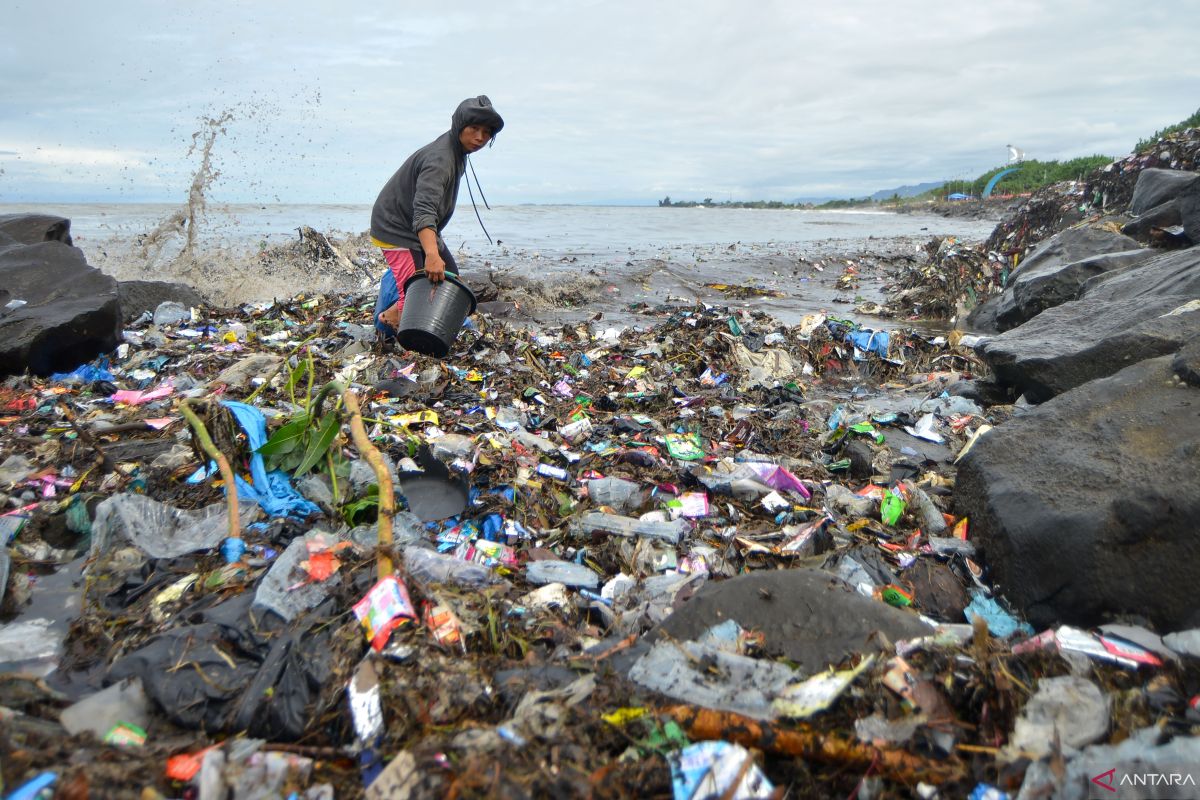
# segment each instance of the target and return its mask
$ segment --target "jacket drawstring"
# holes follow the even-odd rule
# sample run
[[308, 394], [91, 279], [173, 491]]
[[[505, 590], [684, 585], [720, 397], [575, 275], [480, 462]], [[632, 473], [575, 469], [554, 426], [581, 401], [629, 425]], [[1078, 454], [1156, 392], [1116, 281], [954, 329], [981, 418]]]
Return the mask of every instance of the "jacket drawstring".
[[466, 162], [470, 169], [471, 175], [466, 177], [466, 183], [474, 211], [478, 221], [490, 244], [494, 244], [492, 238], [484, 225], [476, 204], [471, 187], [471, 176], [475, 176], [476, 187], [480, 189], [481, 198], [485, 204], [485, 207], [490, 211], [490, 206], [487, 202], [468, 154], [465, 158]]

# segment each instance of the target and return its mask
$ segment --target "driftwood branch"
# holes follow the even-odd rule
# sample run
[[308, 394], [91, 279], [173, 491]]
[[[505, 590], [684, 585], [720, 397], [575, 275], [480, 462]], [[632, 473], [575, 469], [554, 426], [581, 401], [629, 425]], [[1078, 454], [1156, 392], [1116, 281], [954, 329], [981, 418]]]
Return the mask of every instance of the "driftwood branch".
[[380, 451], [371, 442], [365, 429], [357, 397], [348, 387], [342, 390], [343, 402], [350, 416], [350, 430], [356, 446], [362, 456], [372, 466], [379, 486], [378, 529], [379, 559], [378, 564], [378, 576], [382, 578], [393, 573], [393, 564], [389, 552], [393, 542], [393, 520], [395, 513], [395, 495], [390, 473]]
[[665, 713], [677, 721], [692, 740], [723, 740], [737, 743], [745, 747], [854, 769], [870, 770], [884, 777], [910, 785], [922, 781], [938, 784], [963, 776], [964, 766], [955, 759], [934, 761], [897, 749], [881, 749], [839, 734], [808, 729], [789, 729], [758, 721], [735, 713], [715, 711], [688, 706], [675, 706], [665, 709]]

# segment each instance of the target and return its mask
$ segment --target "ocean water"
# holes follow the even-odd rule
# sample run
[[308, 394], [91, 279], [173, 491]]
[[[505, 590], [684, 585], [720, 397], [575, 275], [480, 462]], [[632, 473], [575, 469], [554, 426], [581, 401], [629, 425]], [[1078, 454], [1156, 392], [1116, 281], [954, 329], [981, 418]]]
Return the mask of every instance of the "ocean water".
[[[828, 211], [779, 209], [665, 208], [654, 206], [593, 206], [527, 205], [479, 207], [480, 216], [495, 245], [490, 245], [470, 205], [460, 205], [443, 235], [451, 248], [482, 252], [491, 246], [536, 251], [548, 256], [597, 254], [610, 251], [651, 250], [689, 245], [704, 246], [733, 243], [791, 245], [829, 241], [853, 241], [919, 235], [954, 235], [969, 240], [984, 240], [994, 226], [994, 222], [856, 210]], [[296, 236], [297, 227], [308, 226], [329, 234], [360, 234], [368, 231], [371, 205], [209, 204], [197, 229], [199, 242], [230, 248], [276, 244]], [[70, 217], [77, 245], [85, 249], [145, 236], [179, 207], [165, 204], [0, 204], [0, 213], [35, 211]]]
[[[478, 209], [493, 241], [489, 242], [470, 204], [460, 205], [444, 235], [471, 286], [501, 286], [500, 298], [517, 302], [544, 322], [568, 321], [599, 312], [620, 316], [637, 304], [672, 300], [716, 302], [728, 299], [709, 284], [752, 285], [781, 296], [744, 298], [733, 305], [754, 305], [789, 322], [818, 309], [845, 313], [864, 302], [884, 300], [887, 284], [876, 268], [880, 263], [921, 256], [921, 249], [931, 238], [953, 236], [970, 243], [986, 239], [994, 222], [858, 210], [831, 211], [747, 209], [517, 205]], [[378, 252], [365, 238], [370, 216], [370, 205], [226, 205], [210, 202], [202, 209], [159, 204], [102, 204], [24, 205], [0, 204], [0, 213], [37, 211], [71, 218], [73, 239], [93, 265], [121, 279], [166, 279], [192, 283], [216, 303], [226, 305], [332, 291], [372, 291], [384, 267]], [[304, 226], [328, 235], [347, 257], [339, 270], [304, 259], [298, 232]], [[863, 273], [851, 285], [836, 282], [848, 267]], [[190, 213], [196, 215], [190, 243], [183, 222]]]

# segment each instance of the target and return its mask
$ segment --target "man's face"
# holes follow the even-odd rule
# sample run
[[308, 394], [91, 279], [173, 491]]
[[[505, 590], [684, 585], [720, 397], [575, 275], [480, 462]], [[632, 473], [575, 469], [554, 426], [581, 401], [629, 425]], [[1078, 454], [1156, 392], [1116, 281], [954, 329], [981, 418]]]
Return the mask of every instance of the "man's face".
[[491, 132], [489, 128], [479, 125], [467, 125], [460, 134], [460, 142], [465, 152], [470, 153], [476, 152], [486, 145], [491, 138]]

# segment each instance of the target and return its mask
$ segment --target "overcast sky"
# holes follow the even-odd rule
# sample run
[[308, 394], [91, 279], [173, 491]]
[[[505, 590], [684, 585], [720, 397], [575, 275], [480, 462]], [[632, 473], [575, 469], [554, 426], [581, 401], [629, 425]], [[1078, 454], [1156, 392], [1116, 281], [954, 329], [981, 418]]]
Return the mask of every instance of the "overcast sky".
[[199, 158], [188, 150], [204, 118], [233, 112], [213, 150], [217, 200], [243, 202], [368, 203], [408, 154], [448, 128], [451, 111], [465, 97], [487, 93], [507, 123], [495, 146], [472, 157], [489, 201], [496, 203], [651, 203], [662, 197], [722, 200], [860, 196], [899, 185], [974, 176], [1007, 161], [1009, 142], [1039, 160], [1128, 153], [1138, 139], [1190, 115], [1200, 104], [1200, 49], [1195, 40], [1200, 0], [971, 2], [869, 0], [821, 2], [722, 0], [564, 2], [325, 2], [298, 0], [156, 2], [8, 0], [0, 36], [0, 201], [181, 201]]

